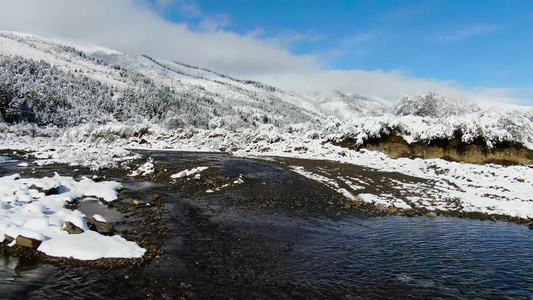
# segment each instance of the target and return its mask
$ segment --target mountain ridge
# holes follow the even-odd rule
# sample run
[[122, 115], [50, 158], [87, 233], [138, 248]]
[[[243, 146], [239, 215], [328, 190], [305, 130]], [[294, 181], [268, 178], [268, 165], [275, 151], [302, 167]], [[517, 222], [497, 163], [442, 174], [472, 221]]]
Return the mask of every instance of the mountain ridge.
[[403, 97], [395, 102], [373, 100], [360, 95], [337, 92], [306, 94], [282, 90], [256, 81], [236, 79], [213, 71], [170, 61], [158, 60], [146, 55], [133, 55], [97, 46], [82, 46], [78, 48], [72, 43], [61, 44], [57, 41], [30, 35], [2, 32], [0, 36], [0, 111], [4, 122], [11, 123], [30, 122], [42, 126], [52, 125], [65, 128], [87, 124], [121, 123], [126, 125], [143, 123], [159, 125], [171, 130], [187, 127], [203, 129], [222, 129], [234, 132], [250, 129], [259, 130], [264, 123], [274, 125], [279, 134], [298, 128], [304, 135], [329, 141], [352, 141], [356, 147], [365, 146], [369, 141], [396, 134], [408, 142], [450, 139], [461, 143], [482, 142], [490, 148], [504, 142], [515, 142], [533, 150], [533, 108], [504, 105], [483, 105], [463, 99], [450, 99], [436, 92]]

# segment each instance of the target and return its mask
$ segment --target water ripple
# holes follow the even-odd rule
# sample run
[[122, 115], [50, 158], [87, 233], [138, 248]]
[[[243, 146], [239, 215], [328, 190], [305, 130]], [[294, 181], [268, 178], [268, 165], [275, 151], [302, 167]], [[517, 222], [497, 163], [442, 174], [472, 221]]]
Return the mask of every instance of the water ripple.
[[350, 218], [340, 221], [314, 220], [302, 225], [309, 233], [306, 239], [294, 248], [297, 253], [298, 262], [294, 264], [293, 269], [299, 276], [306, 276], [317, 279], [311, 283], [319, 288], [343, 290], [347, 287], [354, 287], [351, 291], [377, 297], [396, 294], [399, 298], [408, 297], [477, 297], [487, 297], [512, 298], [519, 296], [533, 299], [533, 232], [522, 226], [504, 222], [491, 222], [451, 218], [419, 218], [385, 217], [383, 218]]

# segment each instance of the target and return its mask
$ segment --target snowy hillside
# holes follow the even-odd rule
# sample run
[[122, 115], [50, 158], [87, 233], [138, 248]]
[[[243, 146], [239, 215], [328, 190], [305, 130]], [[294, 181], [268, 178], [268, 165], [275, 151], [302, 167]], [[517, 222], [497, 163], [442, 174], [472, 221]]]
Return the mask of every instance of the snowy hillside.
[[165, 123], [173, 128], [186, 125], [206, 129], [210, 123], [231, 126], [249, 126], [255, 122], [264, 123], [285, 124], [291, 122], [303, 122], [313, 120], [316, 114], [291, 105], [289, 101], [283, 101], [273, 93], [274, 89], [257, 83], [236, 81], [210, 72], [170, 62], [159, 62], [146, 56], [134, 56], [111, 50], [98, 49], [95, 53], [83, 52], [71, 47], [34, 37], [3, 34], [0, 38], [0, 89], [4, 104], [2, 115], [7, 122], [33, 121], [40, 125], [52, 124], [63, 127], [90, 122], [103, 123], [114, 121], [118, 122], [146, 120], [158, 123]]
[[[164, 150], [222, 151], [245, 157], [295, 157], [313, 160], [329, 160], [399, 173], [433, 181], [430, 185], [408, 185], [398, 182], [401, 197], [386, 193], [371, 195], [360, 192], [360, 184], [375, 185], [365, 179], [344, 178], [320, 169], [310, 171], [302, 166], [290, 166], [291, 170], [310, 179], [321, 182], [355, 203], [370, 202], [391, 211], [417, 209], [442, 212], [479, 212], [525, 219], [533, 217], [533, 201], [530, 196], [533, 174], [533, 153], [533, 108], [493, 103], [475, 103], [465, 99], [451, 99], [435, 92], [388, 100], [336, 92], [308, 95], [285, 91], [253, 81], [240, 80], [180, 63], [156, 60], [147, 56], [136, 56], [96, 46], [76, 45], [23, 34], [1, 33], [0, 39], [0, 149], [28, 150], [36, 160], [34, 164], [64, 163], [94, 168], [121, 167], [135, 174], [146, 173], [139, 156], [127, 150], [136, 148]], [[157, 162], [150, 159], [146, 164], [151, 172], [157, 172]], [[412, 191], [418, 196], [405, 196], [404, 189]], [[510, 162], [521, 166], [501, 167]], [[481, 165], [472, 165], [463, 162], [473, 162]]]
[[337, 92], [308, 95], [284, 91], [258, 82], [235, 79], [218, 73], [180, 63], [156, 60], [147, 56], [136, 56], [97, 46], [77, 45], [24, 34], [4, 32], [0, 34], [0, 110], [4, 128], [10, 124], [30, 122], [42, 126], [55, 126], [64, 130], [84, 124], [85, 128], [108, 124], [159, 126], [168, 130], [191, 128], [206, 130], [222, 129], [231, 132], [251, 131], [255, 134], [267, 125], [273, 125], [276, 130], [268, 130], [265, 134], [274, 136], [288, 132], [300, 132], [303, 138], [311, 137], [331, 141], [352, 141], [357, 146], [363, 146], [369, 141], [392, 135], [402, 136], [407, 142], [453, 139], [466, 143], [483, 142], [490, 148], [505, 142], [515, 142], [533, 150], [533, 109], [519, 106], [477, 104], [464, 99], [449, 99], [435, 92], [405, 97], [391, 101]]

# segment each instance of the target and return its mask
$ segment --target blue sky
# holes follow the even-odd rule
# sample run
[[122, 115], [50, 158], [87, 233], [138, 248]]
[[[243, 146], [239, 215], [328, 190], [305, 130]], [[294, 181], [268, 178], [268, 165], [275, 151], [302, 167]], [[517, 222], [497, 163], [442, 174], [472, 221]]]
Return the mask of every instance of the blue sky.
[[438, 1], [251, 1], [241, 0], [215, 1], [200, 0], [193, 2], [176, 2], [161, 12], [165, 18], [174, 22], [185, 22], [197, 30], [203, 30], [200, 26], [207, 15], [219, 22], [220, 28], [243, 34], [255, 32], [258, 38], [284, 38], [291, 52], [298, 55], [305, 54], [317, 55], [325, 68], [348, 70], [352, 69], [389, 71], [402, 70], [413, 76], [458, 81], [469, 87], [481, 86], [502, 87], [533, 87], [533, 1]]
[[301, 92], [323, 92], [338, 91], [361, 94], [387, 100], [397, 100], [401, 97], [436, 91], [449, 97], [533, 105], [533, 0], [490, 0], [452, 1], [438, 0], [416, 1], [351, 1], [201, 0], [0, 0], [0, 30], [26, 32], [46, 37], [85, 43], [92, 43], [133, 54], [145, 54], [155, 58], [181, 62], [209, 69], [238, 78], [257, 80], [283, 89]]

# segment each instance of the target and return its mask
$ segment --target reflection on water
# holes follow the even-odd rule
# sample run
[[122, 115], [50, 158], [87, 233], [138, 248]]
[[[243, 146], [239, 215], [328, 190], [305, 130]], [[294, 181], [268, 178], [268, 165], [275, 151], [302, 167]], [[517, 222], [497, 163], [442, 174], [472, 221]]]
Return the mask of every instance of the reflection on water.
[[29, 285], [37, 281], [41, 281], [42, 279], [47, 277], [52, 268], [48, 266], [43, 266], [43, 265], [25, 261], [21, 261], [20, 259], [8, 256], [0, 255], [0, 299], [7, 299], [14, 298], [17, 292], [21, 292]]
[[306, 239], [300, 244], [293, 247], [296, 254], [295, 271], [312, 280], [309, 284], [322, 286], [326, 289], [344, 290], [348, 293], [356, 291], [360, 294], [375, 296], [399, 295], [419, 297], [487, 297], [510, 298], [520, 296], [533, 299], [533, 231], [521, 226], [504, 222], [492, 222], [452, 218], [426, 218], [386, 217], [382, 218], [350, 218], [340, 221], [315, 220], [303, 225], [309, 232]]
[[111, 208], [108, 208], [108, 206], [101, 203], [98, 199], [92, 197], [88, 197], [81, 200], [80, 201], [78, 206], [78, 210], [84, 214], [89, 218], [96, 214], [101, 216], [108, 222], [118, 222], [122, 220], [122, 214], [115, 209]]

